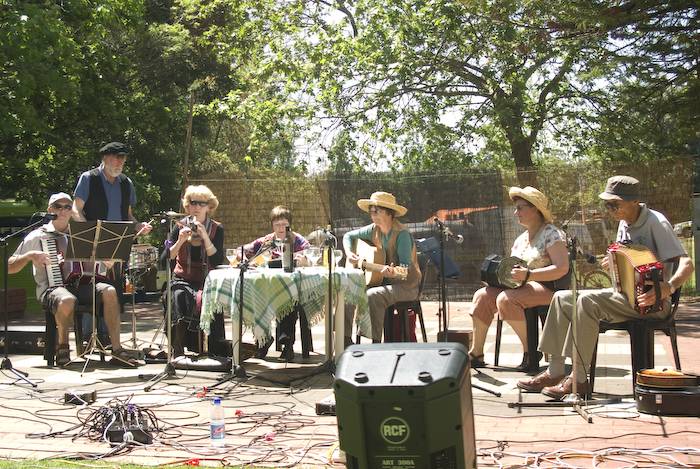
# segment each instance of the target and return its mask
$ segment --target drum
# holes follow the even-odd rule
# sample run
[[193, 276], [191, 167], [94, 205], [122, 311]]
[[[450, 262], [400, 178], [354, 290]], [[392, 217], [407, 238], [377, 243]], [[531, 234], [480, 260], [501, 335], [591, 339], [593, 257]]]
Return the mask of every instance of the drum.
[[132, 246], [130, 255], [129, 266], [130, 269], [144, 269], [157, 264], [158, 258], [158, 251], [156, 247], [145, 244], [136, 244]]

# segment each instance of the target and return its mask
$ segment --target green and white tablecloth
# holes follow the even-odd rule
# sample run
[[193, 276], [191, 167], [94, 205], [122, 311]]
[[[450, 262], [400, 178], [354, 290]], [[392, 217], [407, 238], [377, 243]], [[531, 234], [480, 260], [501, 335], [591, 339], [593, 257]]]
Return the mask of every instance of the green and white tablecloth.
[[[262, 268], [245, 272], [243, 287], [243, 325], [251, 329], [256, 339], [261, 342], [270, 337], [273, 320], [280, 319], [293, 310], [296, 304], [300, 304], [304, 310], [310, 325], [314, 325], [322, 320], [328, 294], [328, 269], [320, 267], [297, 268], [293, 273], [287, 273], [279, 269], [270, 269]], [[203, 288], [200, 326], [208, 335], [211, 320], [214, 314], [224, 311], [239, 314], [239, 286], [240, 270], [233, 268], [224, 268], [210, 271]], [[338, 268], [333, 273], [333, 292], [343, 291], [345, 295], [345, 303], [357, 305], [356, 320], [360, 333], [367, 337], [371, 337], [371, 326], [366, 291], [364, 273], [357, 269]]]

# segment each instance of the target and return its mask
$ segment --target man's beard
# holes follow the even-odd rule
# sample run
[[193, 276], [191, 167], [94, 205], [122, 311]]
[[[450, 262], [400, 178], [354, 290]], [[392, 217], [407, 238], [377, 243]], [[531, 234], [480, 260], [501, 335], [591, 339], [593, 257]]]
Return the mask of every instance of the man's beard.
[[121, 175], [123, 171], [123, 168], [116, 168], [105, 166], [104, 170], [110, 177], [114, 177], [115, 178]]

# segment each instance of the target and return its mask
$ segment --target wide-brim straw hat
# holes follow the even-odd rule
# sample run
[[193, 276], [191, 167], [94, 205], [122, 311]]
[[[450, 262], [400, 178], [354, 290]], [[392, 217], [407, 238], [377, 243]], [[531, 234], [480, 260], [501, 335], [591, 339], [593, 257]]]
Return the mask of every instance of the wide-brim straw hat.
[[509, 196], [512, 201], [515, 197], [519, 197], [527, 201], [537, 208], [543, 216], [545, 223], [551, 223], [553, 219], [552, 214], [549, 208], [549, 202], [547, 197], [540, 191], [530, 186], [523, 187], [525, 188], [515, 187], [511, 187], [509, 190]]
[[390, 193], [378, 191], [372, 194], [369, 199], [359, 199], [357, 202], [358, 207], [363, 211], [368, 212], [370, 206], [376, 206], [390, 209], [394, 211], [397, 217], [402, 216], [407, 213], [407, 208], [396, 203], [396, 197]]

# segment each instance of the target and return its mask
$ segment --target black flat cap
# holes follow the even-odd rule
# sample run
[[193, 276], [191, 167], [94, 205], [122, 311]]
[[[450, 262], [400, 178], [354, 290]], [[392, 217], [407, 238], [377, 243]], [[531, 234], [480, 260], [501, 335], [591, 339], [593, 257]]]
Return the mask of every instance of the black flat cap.
[[128, 155], [128, 148], [125, 144], [118, 142], [110, 142], [102, 147], [99, 151], [99, 155], [105, 155], [109, 154], [118, 155]]

